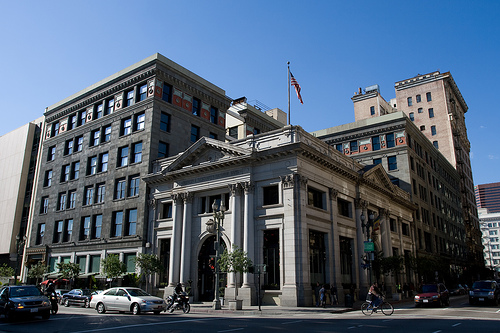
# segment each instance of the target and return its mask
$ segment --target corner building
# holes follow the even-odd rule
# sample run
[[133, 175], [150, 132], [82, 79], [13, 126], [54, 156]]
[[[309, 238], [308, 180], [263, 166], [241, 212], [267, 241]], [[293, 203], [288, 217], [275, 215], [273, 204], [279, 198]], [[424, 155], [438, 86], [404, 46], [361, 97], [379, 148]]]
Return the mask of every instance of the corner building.
[[57, 277], [56, 266], [58, 262], [79, 262], [82, 278], [100, 274], [100, 260], [112, 253], [119, 254], [121, 260], [126, 263], [129, 272], [135, 272], [135, 264], [132, 259], [139, 253], [145, 252], [152, 245], [148, 242], [149, 222], [148, 214], [149, 200], [146, 183], [141, 179], [152, 171], [151, 167], [155, 160], [177, 154], [185, 150], [203, 136], [225, 140], [225, 117], [230, 101], [223, 90], [159, 54], [155, 54], [47, 108], [45, 112], [45, 124], [35, 207], [28, 241], [27, 266], [40, 261], [47, 263], [51, 277]]

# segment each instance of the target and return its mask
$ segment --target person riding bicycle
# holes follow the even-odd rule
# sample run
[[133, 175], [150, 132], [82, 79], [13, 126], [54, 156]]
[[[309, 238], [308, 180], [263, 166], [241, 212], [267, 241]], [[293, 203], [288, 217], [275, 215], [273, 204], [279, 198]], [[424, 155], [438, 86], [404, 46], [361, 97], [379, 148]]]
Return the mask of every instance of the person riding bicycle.
[[378, 286], [377, 282], [376, 282], [370, 287], [368, 295], [368, 299], [370, 299], [374, 308], [377, 308], [382, 302], [382, 297], [383, 295]]

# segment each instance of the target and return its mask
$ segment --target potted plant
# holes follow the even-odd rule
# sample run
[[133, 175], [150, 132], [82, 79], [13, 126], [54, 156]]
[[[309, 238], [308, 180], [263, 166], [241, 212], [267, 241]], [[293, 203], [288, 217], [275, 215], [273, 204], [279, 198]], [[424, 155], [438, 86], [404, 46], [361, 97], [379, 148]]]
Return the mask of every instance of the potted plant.
[[[241, 274], [249, 271], [249, 269], [252, 265], [252, 260], [248, 257], [247, 253], [237, 246], [233, 244], [233, 248], [230, 253], [226, 248], [218, 261], [219, 266], [222, 272], [229, 273], [236, 273]], [[235, 283], [235, 299], [228, 300], [230, 309], [238, 310], [242, 310], [242, 300], [237, 300], [237, 283]]]

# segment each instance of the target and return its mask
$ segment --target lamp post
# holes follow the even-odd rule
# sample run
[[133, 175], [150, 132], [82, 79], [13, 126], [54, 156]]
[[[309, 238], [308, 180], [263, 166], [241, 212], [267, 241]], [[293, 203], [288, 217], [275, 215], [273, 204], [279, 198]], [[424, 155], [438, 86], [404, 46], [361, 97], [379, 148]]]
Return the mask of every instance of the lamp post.
[[207, 231], [211, 232], [215, 231], [216, 235], [216, 241], [214, 245], [215, 249], [215, 298], [213, 302], [213, 309], [220, 310], [221, 308], [219, 292], [219, 288], [220, 270], [218, 261], [220, 257], [221, 226], [223, 223], [225, 211], [225, 206], [223, 201], [219, 208], [215, 199], [212, 205], [213, 216], [214, 222], [209, 221], [207, 224]]
[[[360, 217], [363, 230], [366, 231], [366, 242], [372, 242], [371, 235], [373, 231], [374, 215], [372, 211], [369, 211], [369, 214], [367, 222], [365, 223], [366, 218], [363, 212], [362, 212]], [[371, 263], [373, 259], [372, 257], [373, 253], [373, 250], [369, 251], [365, 250], [367, 259], [368, 260], [369, 278], [369, 283], [371, 287], [372, 281], [372, 270]]]
[[14, 275], [14, 285], [17, 285], [17, 278], [19, 269], [19, 265], [20, 257], [23, 257], [24, 243], [25, 245], [26, 236], [24, 236], [21, 238], [18, 234], [16, 237], [16, 267]]

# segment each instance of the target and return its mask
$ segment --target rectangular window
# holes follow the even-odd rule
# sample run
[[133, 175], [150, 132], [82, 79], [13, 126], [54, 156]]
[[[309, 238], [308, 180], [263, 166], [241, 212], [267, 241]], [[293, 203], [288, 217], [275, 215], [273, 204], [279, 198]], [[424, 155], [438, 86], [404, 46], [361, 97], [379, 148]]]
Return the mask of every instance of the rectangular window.
[[342, 153], [343, 151], [343, 145], [341, 144], [336, 144], [335, 146], [336, 150]]
[[217, 134], [210, 132], [209, 133], [209, 138], [217, 140], [218, 138]]
[[122, 236], [123, 215], [123, 212], [121, 211], [115, 211], [117, 212], [113, 212], [112, 229], [112, 237], [118, 237]]
[[98, 160], [97, 156], [93, 156], [88, 158], [87, 171], [87, 175], [92, 175], [96, 174], [97, 170]]
[[113, 99], [109, 99], [108, 101], [107, 99], [106, 106], [105, 115], [107, 115], [113, 113], [114, 109], [114, 104], [115, 100]]
[[138, 163], [142, 161], [142, 142], [139, 142], [132, 145], [133, 154], [132, 157], [132, 163]]
[[350, 145], [350, 149], [351, 153], [354, 152], [358, 152], [358, 141], [352, 141], [348, 144]]
[[121, 135], [127, 135], [131, 133], [132, 129], [132, 120], [130, 117], [122, 120], [121, 129]]
[[58, 243], [62, 241], [63, 231], [64, 221], [57, 221], [55, 224], [54, 237], [53, 241], [54, 243]]
[[414, 113], [412, 112], [410, 112], [409, 115], [410, 120], [413, 121], [415, 120]]
[[219, 113], [217, 108], [212, 106], [210, 108], [210, 122], [216, 124], [218, 124], [218, 115]]
[[78, 161], [76, 161], [72, 163], [71, 170], [71, 179], [74, 180], [79, 178], [79, 174], [80, 162]]
[[267, 186], [263, 187], [263, 205], [271, 205], [278, 204], [279, 202], [279, 185], [275, 185]]
[[433, 118], [434, 116], [433, 108], [429, 108], [428, 110], [429, 118]]
[[172, 86], [166, 83], [164, 83], [163, 86], [163, 90], [162, 99], [167, 102], [170, 103], [171, 103], [172, 99], [172, 90], [173, 92]]
[[58, 201], [58, 210], [61, 211], [65, 210], [66, 208], [66, 204], [67, 194], [64, 192], [60, 193], [59, 192]]
[[95, 119], [98, 119], [102, 117], [103, 115], [103, 104], [98, 104], [95, 109]]
[[195, 142], [199, 139], [200, 133], [200, 128], [198, 126], [192, 125], [191, 128], [191, 142]]
[[159, 218], [163, 219], [172, 218], [172, 202], [169, 202], [161, 204], [161, 217]]
[[325, 209], [325, 207], [326, 201], [325, 203], [326, 196], [325, 192], [323, 192], [311, 187], [308, 187], [308, 205], [312, 205], [314, 207], [321, 209]]
[[82, 217], [81, 230], [80, 236], [80, 240], [84, 240], [89, 238], [90, 236], [90, 224], [91, 220], [90, 216], [85, 216], [87, 217]]
[[77, 114], [72, 114], [74, 115], [69, 116], [68, 123], [68, 130], [75, 129], [77, 127], [78, 119]]
[[139, 90], [138, 101], [142, 101], [146, 99], [147, 97], [147, 84], [145, 84], [141, 86], [140, 85]]
[[168, 157], [168, 147], [169, 147], [167, 143], [163, 142], [160, 141], [158, 147], [158, 158], [163, 158]]
[[131, 210], [127, 210], [127, 226], [126, 235], [130, 236], [132, 235], [136, 235], [137, 217], [137, 209], [129, 209]]
[[375, 165], [382, 164], [382, 159], [380, 158], [374, 158], [373, 160], [373, 164]]
[[91, 132], [90, 143], [90, 147], [99, 145], [100, 141], [100, 129], [96, 129], [98, 130], [94, 130]]
[[40, 209], [40, 214], [46, 214], [48, 211], [49, 201], [49, 197], [47, 196], [43, 197], [42, 197]]
[[47, 160], [48, 161], [53, 161], [55, 159], [56, 147], [57, 146], [51, 146], [53, 147], [49, 147], [48, 151]]
[[123, 178], [116, 180], [115, 191], [115, 199], [121, 199], [125, 198], [126, 184], [126, 180]]
[[144, 130], [145, 126], [145, 114], [143, 113], [136, 115], [134, 119], [135, 119], [134, 126], [134, 131]]
[[108, 153], [101, 153], [99, 157], [99, 172], [106, 172], [108, 169], [108, 163], [109, 157]]
[[419, 103], [421, 102], [421, 95], [419, 94], [417, 95], [416, 96], [416, 102]]
[[437, 134], [436, 127], [437, 126], [433, 125], [431, 127], [431, 132], [432, 136], [436, 135]]
[[390, 148], [395, 147], [395, 137], [394, 133], [390, 133], [386, 135], [386, 140], [387, 148]]
[[97, 184], [97, 188], [96, 203], [102, 203], [104, 202], [105, 194], [105, 184], [103, 183], [99, 184]]
[[93, 198], [94, 190], [93, 186], [86, 186], [85, 188], [84, 203], [82, 204], [87, 205], [91, 205], [93, 202]]
[[128, 195], [129, 197], [138, 196], [139, 194], [139, 189], [140, 179], [139, 175], [135, 175], [137, 176], [131, 176], [129, 179], [129, 191]]
[[198, 99], [194, 97], [193, 96], [192, 105], [192, 114], [196, 116], [200, 116], [201, 112], [201, 101]]
[[109, 142], [111, 138], [111, 129], [112, 129], [111, 125], [107, 125], [109, 126], [105, 126], [102, 131], [102, 142]]
[[68, 192], [69, 196], [68, 207], [68, 209], [72, 209], [75, 208], [76, 204], [76, 190], [72, 190]]
[[135, 253], [133, 254], [124, 254], [124, 263], [126, 264], [127, 268], [127, 273], [134, 273], [136, 269], [136, 265], [135, 261], [136, 255]]
[[423, 113], [423, 108], [418, 108], [418, 113]]
[[238, 139], [238, 126], [234, 126], [234, 127], [229, 128], [229, 136], [234, 137], [232, 138]]
[[160, 130], [167, 132], [170, 132], [170, 122], [171, 116], [168, 114], [163, 112], [161, 113], [160, 126]]
[[407, 102], [408, 106], [412, 106], [412, 97], [408, 97], [407, 100]]
[[125, 93], [126, 97], [125, 106], [131, 106], [133, 104], [134, 98], [134, 90], [130, 90]]
[[375, 107], [374, 106], [370, 106], [370, 115], [375, 115]]
[[59, 127], [60, 127], [59, 123], [55, 123], [53, 124], [52, 125], [52, 130], [51, 137], [57, 136], [59, 133]]
[[102, 215], [100, 214], [94, 216], [94, 220], [92, 234], [92, 238], [99, 238], [101, 237], [102, 225]]
[[79, 112], [78, 126], [81, 126], [85, 124], [86, 122], [86, 110], [83, 110]]
[[83, 136], [80, 136], [75, 138], [76, 146], [76, 147], [75, 151], [77, 152], [82, 151], [83, 147]]
[[93, 273], [98, 273], [100, 272], [101, 260], [101, 256], [99, 255], [91, 255], [90, 258], [90, 272]]
[[432, 100], [431, 92], [427, 92], [426, 95], [427, 102], [433, 101]]
[[387, 158], [388, 164], [388, 169], [389, 171], [393, 170], [397, 170], [397, 160], [396, 156], [390, 156]]
[[72, 232], [73, 226], [73, 219], [69, 219], [65, 221], [65, 227], [64, 231], [63, 242], [67, 242], [71, 241]]
[[65, 146], [64, 155], [69, 155], [73, 153], [73, 147], [74, 143], [73, 139], [72, 139], [65, 141]]
[[425, 131], [425, 125], [421, 125], [420, 128], [421, 131]]
[[44, 182], [44, 186], [47, 187], [51, 186], [52, 178], [53, 174], [52, 170], [47, 170], [45, 173]]
[[352, 203], [343, 199], [339, 198], [337, 200], [338, 209], [338, 213], [339, 215], [347, 217], [352, 218]]
[[36, 243], [38, 245], [39, 245], [43, 244], [43, 240], [45, 232], [45, 223], [40, 223], [38, 226], [37, 236]]
[[378, 136], [374, 136], [376, 137], [372, 137], [372, 150], [376, 151], [379, 150], [380, 150], [380, 137]]
[[437, 149], [439, 149], [438, 141], [433, 141], [433, 146]]
[[67, 165], [63, 165], [62, 168], [61, 173], [61, 177], [60, 181], [62, 182], [66, 182], [69, 181], [70, 175], [70, 166], [69, 164]]
[[118, 153], [118, 162], [117, 166], [120, 167], [127, 166], [128, 164], [128, 153], [129, 149], [128, 146], [123, 147], [119, 148]]
[[410, 236], [410, 229], [408, 224], [406, 223], [402, 223], [402, 234], [405, 236]]

